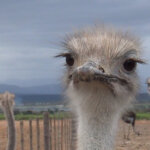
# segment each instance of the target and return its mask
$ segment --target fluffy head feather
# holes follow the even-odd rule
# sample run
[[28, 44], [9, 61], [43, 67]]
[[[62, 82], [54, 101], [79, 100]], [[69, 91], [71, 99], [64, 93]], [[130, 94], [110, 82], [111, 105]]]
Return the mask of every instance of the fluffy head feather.
[[104, 27], [99, 27], [87, 28], [83, 30], [77, 32], [71, 35], [68, 35], [65, 40], [64, 43], [65, 48], [68, 50], [70, 50], [80, 55], [84, 56], [88, 56], [90, 57], [91, 55], [100, 56], [104, 56], [109, 59], [116, 58], [123, 54], [127, 51], [130, 50], [134, 50], [138, 52], [139, 53], [141, 49], [139, 39], [136, 37], [127, 32], [117, 31], [115, 29], [106, 27], [102, 26]]

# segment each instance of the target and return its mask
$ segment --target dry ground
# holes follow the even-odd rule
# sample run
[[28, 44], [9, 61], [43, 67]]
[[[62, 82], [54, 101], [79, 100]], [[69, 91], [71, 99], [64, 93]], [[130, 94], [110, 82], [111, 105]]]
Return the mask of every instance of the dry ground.
[[[136, 131], [140, 132], [140, 134], [139, 136], [134, 134], [131, 129], [129, 139], [125, 139], [124, 136], [125, 132], [127, 135], [128, 131], [128, 125], [122, 122], [120, 122], [119, 131], [117, 138], [116, 150], [150, 150], [150, 121], [142, 120], [140, 120], [136, 122]], [[7, 132], [6, 122], [4, 121], [0, 121], [0, 150], [5, 150], [7, 139]], [[30, 150], [29, 145], [29, 123], [28, 121], [24, 121], [24, 150]], [[21, 150], [20, 139], [20, 125], [19, 121], [16, 121], [17, 133], [17, 149], [15, 150]], [[37, 150], [36, 128], [36, 123], [34, 120], [33, 125], [33, 150]], [[40, 125], [40, 148], [41, 146], [40, 150], [44, 150], [43, 133], [43, 123], [41, 120]], [[61, 150], [61, 146], [56, 148], [58, 148], [58, 150]], [[52, 150], [56, 150], [54, 146]], [[61, 124], [60, 122], [57, 124]], [[63, 149], [66, 150], [66, 148]], [[68, 148], [67, 150], [69, 150]], [[54, 141], [53, 142], [54, 144]], [[65, 148], [65, 145], [64, 146]]]
[[[140, 133], [140, 135], [139, 136], [134, 134], [132, 130], [130, 133], [131, 133], [129, 137], [129, 139], [124, 139], [124, 133], [128, 133], [128, 125], [125, 123], [120, 122], [119, 135], [118, 133], [116, 148], [118, 150], [150, 150], [150, 120], [140, 120], [136, 121], [136, 131]], [[124, 132], [124, 126], [126, 130]]]

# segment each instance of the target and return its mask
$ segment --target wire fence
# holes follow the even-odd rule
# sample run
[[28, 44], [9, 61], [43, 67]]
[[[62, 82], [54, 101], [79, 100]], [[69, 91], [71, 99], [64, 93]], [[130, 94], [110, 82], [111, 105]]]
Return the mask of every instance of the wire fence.
[[[16, 146], [16, 150], [73, 150], [75, 149], [74, 136], [75, 132], [74, 125], [74, 119], [71, 118], [73, 117], [62, 117], [64, 118], [54, 117], [52, 118], [48, 112], [43, 113], [43, 119], [35, 118], [37, 119], [29, 120], [25, 120], [15, 121], [16, 129], [17, 141]], [[0, 122], [0, 150], [5, 150], [7, 145], [8, 134], [7, 125], [6, 121], [2, 120]]]

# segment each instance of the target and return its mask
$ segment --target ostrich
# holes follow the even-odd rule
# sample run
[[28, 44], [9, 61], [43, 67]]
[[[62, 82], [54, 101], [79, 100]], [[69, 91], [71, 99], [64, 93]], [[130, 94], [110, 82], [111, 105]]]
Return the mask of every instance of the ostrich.
[[15, 97], [14, 94], [8, 93], [10, 92], [5, 92], [4, 94], [0, 94], [0, 106], [2, 109], [4, 113], [8, 123], [8, 144], [6, 150], [15, 150], [16, 139], [15, 130], [14, 114], [13, 114], [14, 98]]
[[[133, 111], [127, 111], [127, 112], [123, 114], [122, 119], [124, 122], [130, 125], [132, 125], [133, 132], [137, 135], [140, 135], [140, 133], [135, 130], [135, 127], [136, 115]], [[130, 127], [129, 125], [128, 136], [127, 134], [127, 139], [129, 139], [129, 133]], [[124, 136], [125, 138], [125, 135]]]
[[64, 77], [64, 81], [66, 86], [66, 95], [70, 101], [69, 100], [69, 104], [77, 118], [77, 150], [112, 150], [114, 146], [115, 137], [116, 135], [118, 122], [123, 111], [129, 106], [130, 102], [134, 99], [139, 87], [138, 82], [138, 77], [136, 73], [136, 67], [137, 63], [145, 63], [140, 57], [140, 52], [141, 48], [138, 39], [128, 33], [124, 33], [121, 31], [111, 28], [103, 26], [98, 26], [96, 27], [90, 27], [76, 32], [67, 36], [64, 41], [63, 45], [66, 50], [55, 57], [65, 57], [66, 61], [66, 73]]
[[148, 78], [147, 81], [147, 90], [150, 95], [150, 78]]

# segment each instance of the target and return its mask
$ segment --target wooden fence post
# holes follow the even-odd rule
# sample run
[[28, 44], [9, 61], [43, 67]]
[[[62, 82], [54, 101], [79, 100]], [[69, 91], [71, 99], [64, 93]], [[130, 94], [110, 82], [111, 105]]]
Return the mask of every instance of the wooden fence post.
[[66, 118], [64, 120], [64, 125], [65, 129], [64, 127], [65, 139], [65, 150], [67, 150], [67, 131], [66, 133], [67, 129]]
[[58, 150], [61, 150], [61, 124], [60, 126], [61, 122], [60, 117], [59, 115], [58, 126], [58, 136], [59, 134], [58, 138], [58, 142], [59, 146], [58, 145]]
[[23, 125], [23, 121], [21, 119], [20, 124], [20, 128], [21, 140], [20, 138], [21, 146], [21, 150], [24, 150], [24, 136]]
[[66, 140], [66, 150], [68, 150], [68, 144], [69, 146], [68, 139], [68, 116], [65, 120], [65, 128]]
[[32, 130], [32, 120], [29, 120], [29, 129], [30, 141], [30, 150], [33, 150], [33, 146], [32, 141], [33, 141]]
[[63, 121], [63, 117], [61, 120], [61, 150], [63, 150], [63, 149], [64, 144], [63, 146], [64, 139], [64, 134]]
[[69, 150], [69, 120], [67, 116], [67, 150]]
[[49, 125], [49, 114], [50, 113], [46, 112], [44, 114], [44, 150], [50, 150], [50, 137], [49, 132], [50, 134]]
[[69, 116], [69, 150], [71, 150], [71, 118]]
[[77, 133], [76, 128], [76, 121], [75, 116], [72, 117], [71, 126], [71, 131], [72, 129], [71, 134], [71, 150], [76, 150], [76, 146], [77, 142], [76, 144], [77, 141], [76, 137], [77, 139], [77, 137], [76, 133], [77, 135], [76, 131]]
[[52, 150], [52, 119], [50, 117], [49, 122], [49, 128], [50, 140], [50, 150]]
[[56, 125], [56, 117], [54, 117], [54, 140], [55, 150], [57, 150], [57, 131], [56, 128], [57, 130]]
[[40, 150], [40, 130], [39, 119], [37, 117], [36, 121], [37, 133], [37, 150]]

